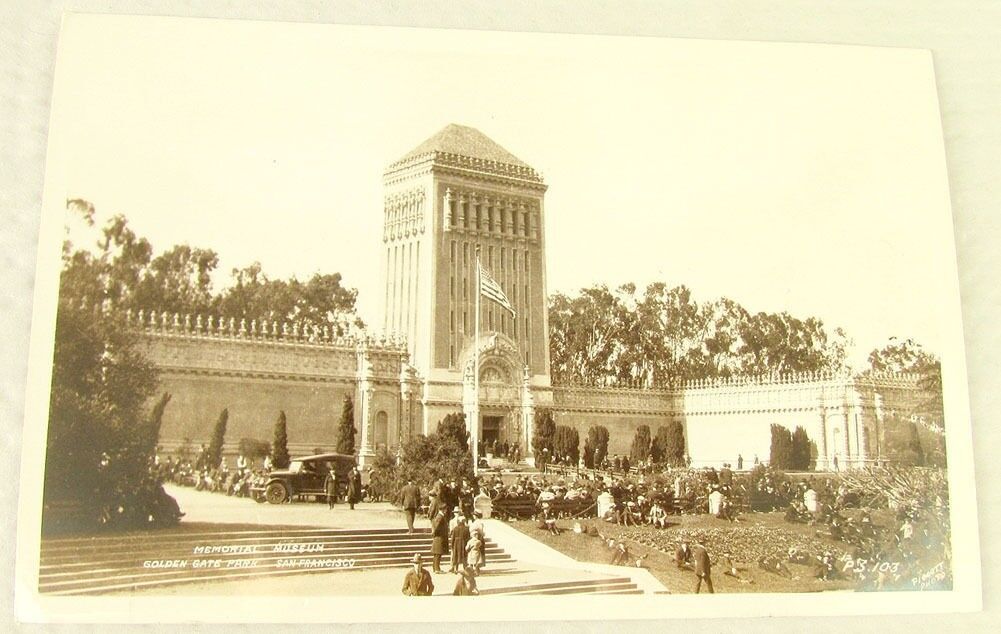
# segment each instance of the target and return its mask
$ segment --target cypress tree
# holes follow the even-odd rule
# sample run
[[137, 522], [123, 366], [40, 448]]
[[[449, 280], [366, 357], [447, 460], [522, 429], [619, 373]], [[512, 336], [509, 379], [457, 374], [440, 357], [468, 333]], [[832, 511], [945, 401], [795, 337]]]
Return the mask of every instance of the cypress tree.
[[353, 401], [349, 395], [345, 395], [343, 402], [341, 418], [338, 425], [335, 449], [337, 453], [352, 455], [355, 451], [355, 437], [354, 414]]
[[791, 436], [791, 468], [795, 470], [809, 470], [811, 460], [810, 441], [806, 430], [801, 426], [797, 426]]
[[600, 466], [607, 455], [608, 451], [609, 433], [607, 428], [601, 425], [597, 425], [589, 428], [588, 433], [588, 439], [594, 449], [594, 453], [593, 462], [596, 467]]
[[640, 425], [635, 432], [631, 448], [630, 455], [632, 462], [637, 463], [644, 461], [651, 455], [651, 431], [649, 425]]
[[207, 456], [209, 460], [209, 467], [214, 468], [218, 467], [222, 460], [222, 454], [224, 441], [228, 420], [228, 409], [223, 409], [218, 418], [215, 424], [212, 437], [209, 445], [207, 449]]
[[666, 433], [664, 435], [663, 448], [663, 459], [668, 465], [677, 467], [685, 465], [686, 442], [684, 432], [684, 427], [680, 421], [673, 420], [668, 424]]
[[544, 449], [548, 449], [551, 456], [554, 450], [554, 439], [556, 431], [556, 426], [551, 412], [547, 409], [542, 409], [535, 412], [535, 419], [533, 429], [532, 447], [537, 458], [541, 456]]
[[280, 411], [279, 416], [274, 429], [274, 440], [272, 444], [272, 464], [275, 469], [283, 469], [288, 467], [290, 463], [290, 458], [287, 446], [287, 425], [285, 411]]
[[793, 445], [792, 436], [788, 429], [781, 425], [771, 424], [771, 440], [769, 465], [774, 468], [784, 470], [792, 468], [793, 464]]

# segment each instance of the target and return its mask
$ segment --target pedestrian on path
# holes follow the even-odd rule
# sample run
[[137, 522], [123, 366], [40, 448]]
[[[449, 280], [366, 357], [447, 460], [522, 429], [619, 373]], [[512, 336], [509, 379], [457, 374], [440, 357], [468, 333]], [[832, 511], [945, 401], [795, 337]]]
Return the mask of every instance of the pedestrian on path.
[[329, 509], [334, 509], [337, 499], [337, 480], [335, 468], [330, 468], [325, 479], [325, 491]]
[[414, 524], [416, 513], [420, 505], [420, 490], [414, 483], [412, 479], [408, 479], [406, 484], [401, 491], [401, 501], [406, 517], [408, 529], [408, 534], [413, 534], [414, 530]]
[[361, 476], [357, 468], [358, 467], [353, 467], [348, 475], [348, 489], [347, 493], [348, 501], [351, 510], [354, 510], [354, 505], [361, 501]]

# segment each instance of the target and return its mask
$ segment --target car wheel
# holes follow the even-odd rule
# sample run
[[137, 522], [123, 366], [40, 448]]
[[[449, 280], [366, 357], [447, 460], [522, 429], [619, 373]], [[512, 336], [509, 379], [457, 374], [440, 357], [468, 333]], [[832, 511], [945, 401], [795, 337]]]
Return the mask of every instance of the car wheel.
[[280, 482], [272, 482], [267, 487], [265, 491], [265, 497], [268, 502], [272, 504], [280, 504], [285, 502], [288, 497], [288, 491], [284, 484]]
[[261, 492], [256, 492], [252, 494], [252, 496], [255, 502], [262, 503], [266, 502], [264, 494]]

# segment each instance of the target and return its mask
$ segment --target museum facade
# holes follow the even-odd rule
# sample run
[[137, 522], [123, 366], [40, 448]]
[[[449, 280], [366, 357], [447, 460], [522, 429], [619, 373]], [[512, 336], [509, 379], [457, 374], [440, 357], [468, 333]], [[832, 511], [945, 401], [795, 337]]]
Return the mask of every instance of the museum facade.
[[[694, 466], [768, 458], [771, 425], [803, 426], [817, 447], [817, 467], [864, 465], [880, 457], [887, 418], [912, 411], [920, 395], [916, 377], [909, 375], [810, 374], [695, 382], [668, 389], [553, 385], [550, 375], [545, 248], [544, 197], [547, 187], [539, 173], [476, 129], [450, 124], [386, 169], [384, 179], [382, 254], [385, 277], [383, 335], [336, 336], [328, 331], [291, 324], [147, 313], [129, 314], [130, 321], [143, 332], [148, 355], [161, 372], [161, 388], [173, 396], [161, 429], [161, 444], [166, 452], [208, 441], [216, 415], [225, 407], [229, 412], [226, 453], [235, 455], [241, 437], [267, 441], [279, 411], [287, 413], [289, 448], [293, 455], [333, 448], [344, 396], [353, 398], [359, 460], [367, 463], [381, 447], [394, 452], [414, 435], [430, 433], [446, 414], [464, 412], [482, 440], [516, 443], [530, 456], [533, 418], [540, 407], [552, 411], [557, 423], [574, 426], [583, 438], [592, 424], [610, 429], [610, 453], [627, 454], [637, 426], [656, 428], [673, 419], [682, 422]], [[484, 300], [478, 340], [474, 340], [477, 247], [483, 264], [510, 300], [515, 314]], [[473, 368], [479, 369], [478, 396]]]

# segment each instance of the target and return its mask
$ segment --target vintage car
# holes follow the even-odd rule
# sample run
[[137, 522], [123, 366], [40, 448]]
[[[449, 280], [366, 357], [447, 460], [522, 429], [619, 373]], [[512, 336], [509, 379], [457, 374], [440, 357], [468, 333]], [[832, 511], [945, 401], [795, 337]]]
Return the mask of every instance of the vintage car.
[[251, 494], [257, 502], [269, 502], [273, 504], [280, 504], [298, 497], [313, 497], [317, 500], [327, 501], [327, 494], [325, 488], [326, 475], [332, 467], [337, 475], [338, 491], [338, 498], [343, 497], [346, 491], [348, 475], [357, 462], [355, 456], [335, 453], [327, 453], [291, 459], [288, 468], [273, 470], [255, 482], [251, 488]]

